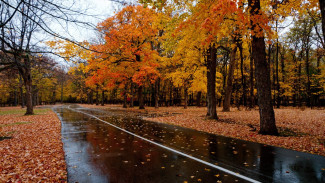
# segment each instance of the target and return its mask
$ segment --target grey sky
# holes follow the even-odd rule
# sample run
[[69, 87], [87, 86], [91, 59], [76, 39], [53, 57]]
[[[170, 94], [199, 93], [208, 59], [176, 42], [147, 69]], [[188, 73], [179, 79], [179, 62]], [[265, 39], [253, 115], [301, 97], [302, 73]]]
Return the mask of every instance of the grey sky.
[[[90, 15], [95, 15], [93, 16], [79, 16], [78, 18], [83, 21], [92, 23], [92, 24], [96, 25], [100, 22], [113, 15], [115, 10], [116, 11], [117, 11], [120, 5], [117, 3], [112, 2], [108, 0], [77, 0], [75, 5], [74, 6], [79, 8], [80, 6], [80, 10], [86, 10], [86, 13]], [[67, 25], [68, 26], [63, 29], [60, 25], [55, 24], [54, 22], [52, 26], [54, 26], [56, 30], [57, 29], [59, 34], [62, 34], [67, 37], [74, 40], [79, 41], [88, 40], [94, 37], [94, 30], [93, 30], [89, 27], [77, 25], [71, 23]]]

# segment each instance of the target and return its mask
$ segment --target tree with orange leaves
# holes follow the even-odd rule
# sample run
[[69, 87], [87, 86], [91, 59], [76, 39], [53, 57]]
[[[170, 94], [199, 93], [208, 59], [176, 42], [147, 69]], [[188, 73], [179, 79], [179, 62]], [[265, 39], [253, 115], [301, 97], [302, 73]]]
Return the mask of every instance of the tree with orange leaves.
[[105, 42], [102, 44], [94, 45], [94, 49], [98, 52], [95, 57], [101, 58], [99, 62], [103, 62], [109, 68], [108, 72], [114, 73], [122, 78], [120, 83], [125, 86], [129, 83], [134, 83], [138, 85], [138, 92], [139, 108], [144, 109], [143, 87], [148, 82], [154, 83], [160, 73], [156, 70], [158, 66], [157, 61], [158, 53], [153, 48], [153, 47], [158, 31], [155, 21], [157, 14], [152, 10], [139, 5], [140, 6], [128, 6], [124, 8], [114, 16], [107, 19], [98, 25], [98, 29], [103, 35]]

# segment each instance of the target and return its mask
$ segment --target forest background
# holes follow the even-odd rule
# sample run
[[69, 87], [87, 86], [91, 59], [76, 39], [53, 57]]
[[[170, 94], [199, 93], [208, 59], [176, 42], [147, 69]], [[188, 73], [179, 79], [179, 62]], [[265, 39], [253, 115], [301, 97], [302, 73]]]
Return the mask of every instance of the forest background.
[[[223, 106], [223, 111], [229, 111], [232, 104], [239, 109], [254, 109], [257, 104], [260, 109], [261, 134], [277, 134], [275, 123], [273, 107], [279, 108], [283, 106], [302, 107], [323, 107], [325, 103], [325, 63], [324, 59], [325, 37], [324, 5], [322, 1], [315, 0], [271, 1], [262, 0], [236, 1], [228, 0], [210, 1], [156, 1], [146, 0], [135, 3], [124, 3], [122, 8], [110, 17], [98, 24], [93, 38], [79, 42], [58, 34], [47, 27], [47, 19], [52, 18], [87, 26], [88, 22], [71, 18], [81, 13], [66, 6], [48, 1], [29, 1], [2, 1], [1, 11], [0, 94], [0, 106], [27, 106], [27, 114], [33, 114], [33, 106], [47, 104], [64, 103], [115, 104], [119, 103], [126, 107], [139, 106], [140, 110], [147, 106], [182, 106], [186, 109], [188, 105], [207, 106], [207, 118], [218, 119], [216, 105]], [[38, 42], [33, 41], [33, 36], [38, 32], [44, 32], [54, 38], [44, 43], [49, 47], [40, 47]], [[62, 68], [54, 55], [64, 59], [72, 65], [68, 70]]]

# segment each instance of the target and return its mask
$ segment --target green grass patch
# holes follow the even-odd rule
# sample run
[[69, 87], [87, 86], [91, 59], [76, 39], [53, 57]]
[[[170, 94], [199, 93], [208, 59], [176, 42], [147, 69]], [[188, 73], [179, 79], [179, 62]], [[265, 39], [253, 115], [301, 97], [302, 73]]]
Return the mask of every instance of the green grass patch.
[[292, 130], [292, 129], [280, 127], [279, 129], [278, 127], [279, 131], [279, 136], [288, 137], [301, 137], [307, 135], [308, 135], [308, 134], [301, 132]]
[[[26, 113], [26, 108], [22, 109], [18, 109], [4, 110], [0, 111], [0, 115], [18, 114], [23, 115]], [[48, 111], [52, 109], [47, 108], [49, 109], [34, 109], [34, 114], [38, 115], [40, 114], [44, 114], [48, 112]]]
[[33, 122], [15, 122], [17, 123], [13, 123], [0, 125], [0, 129], [2, 127], [12, 126], [16, 125], [29, 124]]

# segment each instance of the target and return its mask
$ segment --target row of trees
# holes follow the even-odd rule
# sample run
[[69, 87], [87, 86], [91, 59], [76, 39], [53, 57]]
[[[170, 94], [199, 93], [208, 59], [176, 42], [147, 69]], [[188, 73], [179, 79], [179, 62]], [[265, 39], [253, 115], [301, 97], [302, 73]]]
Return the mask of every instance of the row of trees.
[[[32, 70], [40, 65], [53, 64], [53, 62], [48, 62], [49, 59], [43, 59], [48, 52], [43, 43], [49, 36], [67, 40], [72, 42], [74, 41], [57, 33], [59, 27], [64, 30], [68, 30], [66, 25], [73, 23], [73, 24], [91, 26], [91, 24], [80, 20], [79, 16], [89, 16], [81, 9], [74, 6], [76, 2], [74, 1], [69, 2], [56, 0], [1, 0], [0, 9], [0, 72], [6, 72], [1, 74], [6, 76], [11, 80], [15, 74], [14, 81], [18, 78], [20, 82], [19, 86], [24, 86], [25, 92], [20, 91], [20, 93], [24, 93], [25, 98], [24, 102], [27, 108], [26, 114], [33, 114], [33, 90], [37, 84], [33, 84]], [[51, 21], [56, 23], [55, 29], [52, 29]], [[7, 84], [4, 79], [0, 82]], [[44, 62], [43, 64], [39, 62]], [[6, 92], [6, 90], [1, 91]]]
[[[275, 124], [273, 106], [288, 105], [306, 105], [310, 106], [321, 105], [324, 97], [324, 62], [323, 58], [324, 40], [322, 31], [323, 27], [318, 1], [261, 1], [257, 0], [243, 1], [192, 1], [188, 2], [142, 1], [143, 5], [128, 6], [98, 25], [98, 29], [101, 34], [96, 42], [89, 44], [89, 48], [96, 51], [91, 54], [85, 54], [85, 50], [76, 49], [68, 42], [50, 42], [51, 46], [59, 50], [67, 48], [61, 55], [68, 57], [74, 55], [85, 60], [85, 82], [90, 91], [107, 91], [113, 93], [118, 92], [123, 100], [126, 108], [129, 97], [129, 104], [132, 108], [137, 89], [137, 99], [140, 109], [144, 108], [145, 102], [143, 93], [145, 89], [150, 103], [157, 107], [164, 101], [168, 105], [182, 101], [184, 106], [188, 105], [188, 96], [195, 93], [198, 106], [203, 95], [207, 97], [207, 116], [214, 119], [218, 118], [216, 108], [218, 99], [222, 103], [224, 111], [230, 111], [230, 104], [243, 105], [251, 108], [258, 104], [260, 111], [261, 134], [278, 134]], [[279, 35], [280, 30], [285, 23], [288, 16], [294, 22], [285, 34]], [[82, 58], [82, 55], [88, 55], [88, 58]]]
[[[60, 68], [55, 62], [45, 57], [35, 58], [32, 63], [31, 76], [33, 83], [31, 88], [32, 100], [32, 104], [33, 106], [45, 104], [51, 104], [60, 99], [61, 93], [62, 95], [61, 89], [64, 82], [66, 82], [68, 76], [65, 71]], [[6, 105], [16, 106], [20, 104], [23, 107], [25, 107], [26, 101], [26, 89], [24, 86], [23, 79], [19, 74], [18, 70], [11, 69], [0, 73], [1, 78], [0, 85], [0, 105], [4, 106]]]

